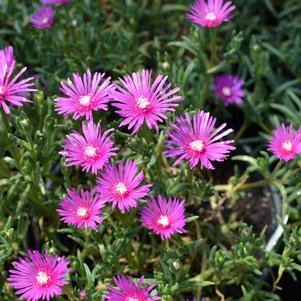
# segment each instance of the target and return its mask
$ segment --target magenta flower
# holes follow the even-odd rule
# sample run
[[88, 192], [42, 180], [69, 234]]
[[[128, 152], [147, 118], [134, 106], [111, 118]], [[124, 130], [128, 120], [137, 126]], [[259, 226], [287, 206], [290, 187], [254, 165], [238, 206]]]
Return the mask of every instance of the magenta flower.
[[13, 53], [13, 48], [10, 46], [4, 49], [0, 50], [0, 105], [7, 114], [11, 112], [7, 104], [8, 103], [14, 106], [22, 106], [26, 102], [31, 102], [31, 100], [27, 99], [24, 95], [25, 92], [30, 92], [37, 91], [33, 87], [34, 83], [33, 82], [34, 78], [32, 77], [28, 78], [18, 81], [21, 76], [26, 70], [27, 68], [25, 67], [18, 72], [14, 77], [12, 75], [15, 69], [16, 62]]
[[288, 161], [294, 159], [296, 155], [301, 153], [301, 129], [300, 127], [296, 133], [293, 129], [293, 126], [286, 127], [283, 123], [276, 128], [274, 132], [269, 144], [269, 150], [277, 157], [282, 160]]
[[60, 90], [67, 96], [55, 99], [56, 111], [60, 114], [62, 114], [66, 117], [73, 113], [73, 119], [77, 119], [80, 117], [85, 116], [85, 118], [89, 120], [93, 118], [92, 112], [100, 109], [104, 110], [108, 110], [107, 103], [111, 100], [109, 95], [114, 87], [110, 83], [110, 78], [104, 78], [104, 74], [96, 73], [92, 76], [89, 68], [84, 75], [82, 80], [80, 74], [76, 73], [73, 74], [73, 83], [69, 78], [67, 81], [68, 86], [62, 81]]
[[168, 200], [158, 195], [158, 203], [152, 195], [151, 198], [147, 203], [149, 207], [145, 206], [141, 209], [142, 225], [153, 231], [158, 235], [160, 235], [162, 240], [170, 238], [174, 232], [181, 233], [185, 233], [186, 231], [184, 227], [186, 223], [186, 219], [184, 214], [185, 210], [184, 205], [185, 201], [183, 200], [180, 201], [176, 199], [169, 198]]
[[167, 157], [178, 157], [174, 164], [175, 165], [179, 164], [184, 159], [189, 161], [191, 169], [193, 168], [199, 163], [204, 167], [208, 169], [215, 169], [210, 161], [224, 161], [228, 155], [230, 151], [235, 150], [235, 147], [231, 146], [233, 140], [218, 141], [219, 140], [234, 131], [231, 129], [221, 132], [226, 126], [225, 123], [216, 129], [214, 128], [216, 123], [216, 118], [214, 118], [208, 113], [198, 111], [197, 113], [193, 115], [193, 120], [191, 121], [188, 111], [185, 115], [185, 119], [180, 115], [176, 118], [177, 124], [171, 123], [172, 130], [168, 135], [170, 139], [166, 143], [168, 149], [164, 152]]
[[119, 109], [116, 113], [125, 118], [119, 126], [128, 125], [129, 130], [133, 128], [133, 134], [136, 133], [144, 122], [151, 129], [153, 125], [158, 132], [158, 122], [163, 122], [163, 120], [167, 118], [164, 112], [176, 110], [174, 108], [179, 105], [176, 103], [184, 99], [180, 96], [173, 95], [180, 91], [179, 87], [170, 90], [171, 84], [166, 84], [167, 76], [160, 75], [156, 77], [155, 81], [151, 84], [151, 71], [143, 70], [140, 72], [133, 73], [132, 76], [126, 76], [120, 80], [122, 86], [115, 85], [117, 90], [112, 93], [113, 105]]
[[101, 216], [102, 212], [101, 210], [104, 206], [105, 202], [101, 200], [99, 195], [94, 196], [93, 191], [85, 191], [81, 189], [79, 194], [75, 189], [69, 189], [68, 194], [61, 203], [59, 209], [57, 209], [57, 213], [62, 217], [61, 220], [68, 224], [73, 225], [78, 228], [83, 228], [86, 230], [91, 227], [93, 230], [97, 230], [97, 225], [102, 223], [103, 220]]
[[43, 5], [60, 4], [66, 4], [70, 2], [70, 0], [40, 0], [40, 1]]
[[98, 179], [98, 185], [96, 189], [99, 194], [101, 195], [102, 199], [108, 202], [112, 202], [112, 207], [115, 208], [117, 204], [120, 211], [123, 213], [130, 210], [130, 208], [137, 206], [137, 200], [145, 197], [148, 193], [152, 185], [150, 184], [139, 186], [145, 177], [141, 171], [137, 175], [138, 167], [135, 161], [127, 160], [124, 165], [120, 160], [118, 166], [111, 164], [106, 167], [104, 171]]
[[215, 91], [217, 95], [221, 98], [226, 106], [230, 104], [235, 104], [239, 105], [243, 103], [243, 98], [245, 94], [243, 88], [243, 86], [245, 82], [243, 80], [236, 76], [230, 75], [220, 75], [215, 78]]
[[202, 27], [214, 28], [220, 26], [224, 22], [228, 21], [232, 18], [231, 13], [235, 10], [235, 6], [232, 5], [232, 1], [227, 1], [224, 5], [223, 0], [207, 0], [209, 1], [201, 0], [196, 0], [192, 6], [191, 4], [191, 11], [187, 14], [187, 18], [191, 20], [194, 23]]
[[58, 256], [51, 256], [46, 253], [45, 255], [41, 255], [38, 251], [28, 251], [28, 258], [21, 258], [13, 263], [14, 269], [9, 270], [10, 274], [8, 279], [11, 287], [17, 289], [16, 294], [20, 295], [20, 299], [26, 299], [27, 301], [48, 300], [57, 295], [62, 295], [62, 289], [60, 288], [68, 283], [66, 279], [67, 274], [71, 269], [67, 267], [69, 263], [64, 257], [58, 258]]
[[141, 288], [144, 280], [144, 275], [140, 278], [137, 285], [133, 282], [132, 276], [127, 279], [124, 275], [120, 275], [113, 279], [118, 288], [115, 288], [111, 286], [108, 287], [109, 293], [103, 296], [106, 300], [117, 301], [151, 301], [160, 300], [161, 298], [157, 296], [151, 296], [150, 293], [156, 285], [155, 283], [145, 288]]
[[100, 125], [93, 124], [93, 121], [89, 121], [88, 124], [82, 122], [82, 128], [84, 136], [75, 131], [71, 135], [67, 135], [67, 137], [63, 146], [63, 151], [60, 152], [61, 155], [67, 157], [66, 162], [66, 166], [71, 166], [80, 165], [83, 171], [88, 172], [92, 170], [93, 175], [97, 173], [99, 169], [102, 169], [104, 165], [108, 162], [111, 157], [116, 155], [115, 151], [119, 149], [113, 147], [114, 143], [110, 140], [111, 136], [109, 134], [113, 129], [108, 130], [101, 134]]
[[50, 29], [53, 25], [55, 13], [55, 11], [53, 8], [47, 7], [41, 7], [32, 15], [31, 20], [32, 25], [37, 29]]

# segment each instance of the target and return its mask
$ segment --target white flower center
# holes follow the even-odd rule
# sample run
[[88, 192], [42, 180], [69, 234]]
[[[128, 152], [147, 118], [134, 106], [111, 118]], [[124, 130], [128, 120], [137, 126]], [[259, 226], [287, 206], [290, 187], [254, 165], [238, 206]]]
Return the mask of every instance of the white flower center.
[[147, 109], [150, 105], [151, 104], [148, 99], [143, 96], [140, 96], [137, 100], [137, 105], [139, 109]]
[[44, 24], [48, 23], [48, 18], [46, 17], [44, 18], [40, 21]]
[[43, 272], [41, 271], [37, 273], [36, 278], [36, 279], [40, 285], [43, 285], [47, 283], [50, 277], [48, 276], [46, 272]]
[[128, 296], [127, 301], [139, 301], [139, 299], [134, 297], [129, 297]]
[[222, 93], [226, 96], [230, 96], [232, 93], [232, 91], [230, 87], [225, 86], [225, 87], [222, 88]]
[[213, 21], [217, 19], [217, 18], [214, 12], [211, 12], [207, 14], [205, 18], [205, 19], [209, 21]]
[[4, 94], [4, 89], [1, 85], [0, 88], [0, 94]]
[[170, 223], [169, 220], [168, 216], [164, 215], [160, 215], [160, 217], [157, 222], [159, 224], [163, 226], [163, 227], [167, 227], [169, 224]]
[[117, 193], [121, 196], [123, 196], [128, 190], [126, 186], [123, 182], [120, 182], [116, 185], [116, 189], [115, 187]]
[[80, 97], [79, 100], [80, 105], [85, 106], [89, 106], [91, 103], [91, 96], [87, 95]]
[[286, 141], [282, 144], [282, 148], [287, 151], [289, 152], [292, 151], [293, 146], [291, 141]]
[[88, 210], [87, 209], [83, 207], [79, 207], [77, 210], [77, 216], [80, 217], [86, 217], [87, 215]]
[[86, 146], [86, 147], [84, 151], [84, 155], [89, 158], [92, 158], [96, 156], [97, 150], [94, 146], [90, 145]]
[[194, 141], [189, 144], [190, 148], [194, 151], [200, 152], [204, 149], [204, 145], [202, 140], [196, 140]]

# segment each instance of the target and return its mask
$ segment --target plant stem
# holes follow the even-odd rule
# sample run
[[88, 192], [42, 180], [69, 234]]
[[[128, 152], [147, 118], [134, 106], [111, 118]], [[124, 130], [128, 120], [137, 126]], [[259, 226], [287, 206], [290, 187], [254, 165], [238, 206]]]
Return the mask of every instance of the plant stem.
[[211, 68], [215, 65], [217, 58], [217, 33], [216, 29], [210, 29], [210, 39], [211, 57]]

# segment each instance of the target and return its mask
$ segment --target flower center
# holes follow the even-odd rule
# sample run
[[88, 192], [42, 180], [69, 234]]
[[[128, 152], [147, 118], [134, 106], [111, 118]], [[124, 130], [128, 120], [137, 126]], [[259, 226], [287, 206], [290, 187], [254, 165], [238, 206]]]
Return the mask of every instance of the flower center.
[[90, 145], [88, 145], [85, 147], [84, 154], [85, 156], [89, 158], [95, 158], [97, 154], [97, 150], [94, 146]]
[[48, 18], [46, 17], [44, 18], [40, 21], [44, 24], [48, 23]]
[[77, 215], [78, 217], [82, 217], [83, 218], [87, 216], [88, 210], [84, 207], [79, 207], [77, 210]]
[[128, 190], [126, 186], [123, 182], [119, 182], [116, 186], [115, 191], [116, 189], [117, 194], [122, 197], [123, 196], [127, 193]]
[[1, 85], [0, 88], [0, 94], [4, 94], [4, 89]]
[[149, 108], [151, 104], [149, 100], [143, 96], [141, 96], [138, 98], [136, 103], [138, 108], [142, 110], [145, 110]]
[[159, 219], [157, 220], [157, 224], [162, 225], [164, 227], [165, 227], [169, 226], [170, 222], [168, 216], [164, 215], [160, 215]]
[[209, 21], [213, 21], [217, 19], [217, 18], [214, 12], [211, 12], [207, 14], [205, 18], [205, 19]]
[[196, 140], [194, 141], [189, 144], [190, 148], [194, 151], [200, 152], [204, 149], [204, 145], [202, 140]]
[[231, 96], [232, 92], [231, 88], [230, 88], [226, 86], [222, 88], [222, 93], [226, 96]]
[[282, 144], [282, 148], [286, 151], [291, 152], [293, 147], [292, 142], [290, 141], [286, 141]]
[[126, 301], [140, 301], [140, 298], [134, 297], [127, 297]]
[[49, 280], [50, 276], [48, 276], [46, 272], [43, 272], [41, 271], [37, 273], [36, 278], [36, 279], [40, 285], [44, 285], [47, 284], [48, 280]]
[[91, 103], [91, 96], [87, 95], [80, 97], [79, 100], [80, 105], [85, 106], [89, 106]]

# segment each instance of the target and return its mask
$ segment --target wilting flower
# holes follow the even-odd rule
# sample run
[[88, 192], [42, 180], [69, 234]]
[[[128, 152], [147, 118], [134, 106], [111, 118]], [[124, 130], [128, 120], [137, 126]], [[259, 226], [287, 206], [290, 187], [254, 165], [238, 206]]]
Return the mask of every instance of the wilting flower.
[[103, 222], [101, 215], [102, 213], [101, 208], [103, 208], [105, 202], [102, 201], [99, 195], [94, 196], [93, 191], [84, 191], [82, 188], [79, 194], [75, 189], [69, 189], [68, 194], [61, 203], [59, 209], [57, 209], [58, 214], [62, 217], [61, 220], [78, 228], [85, 228], [83, 229], [92, 228], [93, 230], [97, 230], [97, 225]]
[[110, 82], [110, 78], [104, 78], [104, 74], [96, 73], [92, 76], [89, 68], [86, 73], [81, 78], [80, 74], [76, 73], [73, 74], [73, 82], [68, 78], [67, 83], [61, 82], [61, 86], [60, 90], [65, 94], [65, 97], [59, 97], [55, 99], [56, 107], [56, 111], [60, 114], [62, 114], [66, 117], [72, 114], [75, 120], [80, 117], [85, 116], [88, 120], [93, 118], [92, 112], [100, 109], [104, 110], [108, 110], [107, 104], [110, 99], [109, 95], [113, 88]]
[[8, 280], [11, 287], [17, 289], [16, 294], [20, 295], [20, 299], [25, 299], [29, 301], [44, 300], [48, 300], [57, 295], [61, 295], [62, 291], [61, 287], [67, 284], [66, 275], [71, 269], [67, 267], [69, 263], [64, 257], [58, 258], [58, 256], [51, 256], [46, 253], [45, 255], [41, 255], [38, 251], [28, 251], [28, 258], [21, 258], [13, 263], [14, 269], [9, 270], [10, 274]]
[[194, 23], [200, 26], [205, 27], [211, 28], [220, 26], [224, 22], [228, 21], [232, 17], [231, 14], [236, 7], [232, 5], [232, 1], [227, 1], [224, 5], [223, 0], [207, 0], [209, 1], [201, 0], [196, 0], [192, 6], [190, 11], [187, 15], [187, 18], [191, 20]]
[[282, 160], [288, 161], [294, 159], [296, 155], [301, 153], [301, 129], [300, 127], [296, 133], [293, 129], [293, 126], [286, 127], [283, 123], [276, 128], [274, 132], [269, 144], [269, 148], [273, 153], [277, 157]]
[[40, 0], [41, 3], [45, 5], [52, 4], [66, 4], [70, 2], [70, 0]]
[[137, 175], [138, 167], [135, 161], [127, 160], [124, 165], [120, 160], [118, 166], [111, 164], [107, 165], [104, 171], [98, 179], [97, 192], [101, 194], [102, 199], [108, 202], [112, 202], [113, 209], [117, 205], [120, 210], [123, 214], [126, 210], [129, 211], [131, 207], [137, 207], [137, 201], [147, 195], [150, 189], [151, 185], [150, 184], [139, 186], [145, 177], [141, 171]]
[[55, 11], [53, 8], [47, 7], [41, 7], [35, 12], [31, 18], [31, 22], [33, 26], [37, 29], [49, 29], [53, 26]]
[[151, 71], [143, 70], [140, 72], [133, 73], [132, 76], [126, 76], [120, 80], [122, 86], [116, 85], [116, 91], [112, 92], [113, 105], [119, 109], [116, 113], [125, 118], [119, 126], [128, 125], [129, 130], [133, 128], [133, 134], [138, 131], [142, 124], [145, 122], [149, 129], [153, 127], [158, 131], [158, 122], [163, 122], [163, 120], [167, 118], [165, 112], [170, 111], [174, 111], [177, 106], [179, 101], [184, 99], [180, 96], [173, 95], [180, 91], [178, 87], [170, 90], [171, 84], [166, 84], [168, 76], [158, 75], [153, 83], [151, 83]]
[[178, 201], [180, 200], [169, 198], [168, 200], [159, 195], [158, 198], [158, 202], [151, 195], [151, 199], [147, 201], [148, 206], [144, 206], [141, 211], [142, 225], [153, 231], [158, 235], [160, 235], [163, 240], [171, 237], [174, 232], [181, 233], [187, 232], [183, 229], [186, 223], [186, 219], [184, 214], [185, 210], [184, 206], [185, 200]]
[[142, 286], [144, 279], [144, 275], [140, 278], [137, 285], [133, 282], [132, 276], [127, 279], [124, 275], [120, 275], [113, 279], [115, 283], [118, 288], [115, 288], [111, 286], [108, 287], [109, 293], [103, 296], [106, 300], [117, 301], [151, 301], [160, 300], [161, 298], [157, 296], [151, 296], [150, 293], [157, 284], [154, 283], [148, 287], [143, 288]]
[[87, 292], [84, 290], [83, 290], [79, 292], [79, 295], [80, 299], [86, 299], [88, 296]]
[[114, 143], [110, 140], [111, 136], [109, 134], [113, 129], [108, 130], [102, 133], [101, 132], [99, 124], [94, 124], [92, 120], [87, 123], [82, 122], [82, 128], [84, 136], [74, 130], [72, 134], [68, 135], [63, 146], [63, 151], [60, 152], [61, 155], [67, 157], [66, 160], [67, 166], [71, 166], [80, 165], [83, 171], [88, 172], [92, 169], [92, 173], [96, 174], [98, 170], [103, 168], [104, 165], [108, 162], [111, 157], [116, 155], [115, 151], [119, 149], [113, 147]]
[[25, 92], [30, 92], [37, 91], [33, 87], [34, 83], [33, 82], [34, 78], [32, 77], [28, 78], [18, 81], [21, 76], [26, 70], [27, 68], [25, 67], [18, 72], [14, 77], [12, 75], [15, 69], [16, 61], [13, 52], [13, 48], [10, 46], [0, 50], [0, 105], [6, 113], [10, 113], [10, 110], [6, 103], [8, 103], [14, 106], [22, 106], [26, 102], [31, 102], [31, 100], [27, 99], [24, 95]]
[[245, 82], [243, 80], [236, 76], [230, 75], [220, 75], [215, 78], [215, 91], [218, 96], [222, 99], [225, 105], [234, 104], [235, 104], [239, 105], [243, 103], [243, 98], [245, 94], [243, 88], [243, 86]]
[[193, 115], [193, 120], [191, 121], [188, 111], [185, 115], [185, 119], [180, 115], [176, 118], [177, 124], [171, 123], [172, 130], [168, 135], [170, 139], [166, 143], [168, 149], [164, 152], [167, 157], [178, 157], [174, 164], [178, 164], [183, 160], [188, 160], [192, 169], [199, 163], [204, 167], [208, 169], [215, 169], [210, 161], [224, 161], [231, 150], [235, 150], [235, 147], [231, 146], [232, 140], [219, 141], [219, 140], [233, 131], [231, 128], [223, 132], [222, 131], [226, 126], [226, 122], [216, 129], [215, 130], [216, 119], [203, 111], [199, 111]]

